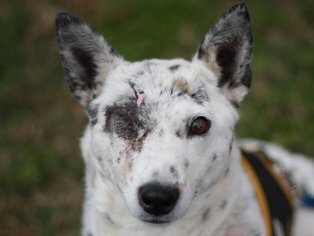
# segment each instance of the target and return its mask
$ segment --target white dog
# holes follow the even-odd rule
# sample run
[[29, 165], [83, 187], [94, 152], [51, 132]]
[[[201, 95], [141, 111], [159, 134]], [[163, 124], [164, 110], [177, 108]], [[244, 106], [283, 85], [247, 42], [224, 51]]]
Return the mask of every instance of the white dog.
[[[208, 31], [191, 61], [181, 59], [167, 60], [154, 59], [131, 63], [123, 59], [102, 36], [76, 17], [64, 12], [58, 13], [56, 17], [57, 34], [61, 57], [71, 92], [85, 108], [90, 120], [81, 142], [82, 151], [86, 166], [86, 194], [83, 221], [83, 235], [94, 236], [106, 235], [113, 236], [235, 236], [290, 235], [291, 223], [296, 236], [307, 236], [314, 235], [314, 211], [306, 208], [300, 199], [308, 199], [304, 203], [312, 204], [314, 193], [314, 164], [300, 155], [292, 154], [275, 145], [254, 141], [236, 142], [234, 128], [239, 118], [238, 107], [250, 87], [251, 77], [250, 65], [252, 53], [252, 38], [247, 8], [244, 3], [237, 3], [230, 8]], [[259, 165], [269, 178], [263, 187], [263, 177], [259, 177], [258, 168], [249, 161], [259, 160]], [[293, 192], [278, 175], [278, 170], [285, 175], [292, 186]], [[276, 185], [273, 190], [268, 181]]]

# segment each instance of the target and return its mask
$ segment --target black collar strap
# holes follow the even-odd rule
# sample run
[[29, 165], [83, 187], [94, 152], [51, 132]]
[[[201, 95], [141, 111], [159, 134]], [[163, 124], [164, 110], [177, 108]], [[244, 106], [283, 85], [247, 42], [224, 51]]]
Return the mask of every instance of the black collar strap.
[[278, 223], [279, 225], [279, 230], [287, 236], [291, 235], [291, 226], [293, 215], [295, 202], [292, 191], [287, 181], [284, 180], [282, 175], [279, 174], [274, 168], [271, 162], [263, 152], [249, 152], [242, 150], [242, 159], [241, 157], [242, 164], [250, 179], [254, 188], [262, 213], [264, 222], [266, 229], [266, 236], [276, 236], [278, 231]]

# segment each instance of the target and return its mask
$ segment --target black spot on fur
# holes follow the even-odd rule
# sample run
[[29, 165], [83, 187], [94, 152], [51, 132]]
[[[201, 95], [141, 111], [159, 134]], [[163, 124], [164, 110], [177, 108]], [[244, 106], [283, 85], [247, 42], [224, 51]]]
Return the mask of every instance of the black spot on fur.
[[177, 65], [173, 65], [169, 67], [169, 70], [172, 72], [176, 71], [180, 66], [181, 65], [175, 64]]
[[189, 161], [187, 159], [184, 163], [184, 167], [187, 168], [189, 167]]
[[107, 177], [108, 178], [104, 173], [103, 171], [98, 170], [97, 172], [100, 177], [105, 181], [107, 181]]
[[88, 105], [86, 108], [86, 111], [90, 120], [92, 126], [94, 126], [97, 122], [97, 117], [99, 106], [100, 105], [96, 105], [92, 106]]
[[202, 215], [202, 220], [204, 221], [208, 220], [210, 213], [210, 208], [207, 208]]
[[134, 83], [130, 81], [128, 82], [130, 86], [134, 92], [134, 94], [136, 94], [135, 83]]
[[220, 206], [220, 209], [223, 210], [225, 209], [227, 205], [227, 201], [225, 200], [224, 199]]
[[141, 151], [144, 141], [155, 125], [155, 121], [151, 120], [149, 116], [150, 112], [149, 108], [143, 106], [139, 109], [134, 98], [130, 98], [129, 101], [122, 104], [115, 104], [106, 108], [105, 111], [106, 122], [103, 128], [104, 132], [111, 132], [115, 133], [118, 137], [130, 142], [131, 146], [133, 151]]
[[112, 219], [109, 214], [105, 213], [104, 212], [104, 216], [107, 221], [112, 224], [116, 224]]
[[128, 168], [131, 169], [133, 165], [133, 161], [135, 160], [130, 160], [128, 164]]
[[208, 102], [209, 100], [208, 96], [204, 89], [202, 88], [201, 88], [195, 93], [190, 95], [190, 96], [197, 104], [201, 105], [205, 102]]
[[104, 132], [111, 132], [115, 133], [118, 137], [123, 139], [129, 142], [133, 151], [141, 151], [144, 141], [149, 133], [151, 132], [156, 123], [156, 121], [150, 117], [151, 111], [151, 106], [147, 105], [143, 102], [141, 106], [138, 108], [136, 101], [138, 97], [138, 93], [145, 93], [142, 91], [137, 91], [133, 82], [129, 82], [130, 86], [134, 92], [133, 96], [126, 99], [120, 99], [119, 104], [115, 103], [114, 105], [106, 107], [105, 112], [106, 122], [103, 128]]
[[107, 132], [115, 132], [118, 136], [118, 137], [126, 139], [136, 139], [138, 135], [138, 131], [141, 125], [139, 121], [137, 111], [137, 107], [135, 102], [130, 102], [123, 105], [118, 105], [108, 106], [105, 111], [106, 123], [104, 130]]
[[138, 71], [137, 74], [136, 72], [134, 76], [131, 76], [137, 79], [142, 76], [144, 75], [144, 71], [140, 70], [142, 71]]
[[102, 162], [103, 160], [101, 156], [97, 155], [96, 157], [99, 162]]
[[162, 130], [161, 128], [158, 133], [159, 138], [160, 137], [163, 136], [164, 132], [163, 128]]
[[176, 178], [178, 177], [178, 173], [175, 167], [173, 166], [171, 166], [170, 169], [169, 168], [171, 174]]
[[181, 138], [182, 138], [186, 135], [185, 134], [183, 130], [177, 130], [175, 133], [176, 137]]
[[232, 138], [229, 144], [229, 155], [232, 151], [233, 145], [233, 138]]
[[171, 87], [170, 94], [171, 95], [173, 95], [174, 91], [173, 87], [172, 89]]
[[224, 175], [225, 177], [229, 174], [230, 168], [228, 167], [225, 171]]
[[174, 166], [171, 166], [170, 169], [170, 171], [173, 175], [176, 171], [175, 169]]
[[188, 95], [188, 90], [186, 89], [182, 90], [181, 90], [177, 93], [177, 97], [178, 95], [179, 97], [184, 95]]
[[211, 157], [212, 161], [215, 161], [217, 158], [217, 154], [214, 153]]

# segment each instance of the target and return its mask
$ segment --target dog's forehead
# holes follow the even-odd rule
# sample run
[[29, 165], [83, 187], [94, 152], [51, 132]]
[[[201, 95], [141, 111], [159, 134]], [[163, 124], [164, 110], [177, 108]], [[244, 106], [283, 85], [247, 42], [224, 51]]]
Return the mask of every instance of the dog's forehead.
[[[139, 63], [140, 64], [134, 63], [134, 71], [131, 75], [131, 81], [139, 87], [139, 89], [147, 90], [148, 95], [159, 90], [167, 91], [175, 88], [174, 84], [178, 84], [177, 88], [181, 87], [181, 89], [187, 89], [188, 83], [195, 75], [192, 73], [196, 73], [192, 69], [191, 63], [183, 60], [158, 60], [149, 60]], [[189, 86], [193, 86], [191, 82], [189, 82]]]
[[110, 104], [125, 100], [123, 98], [137, 97], [140, 104], [144, 100], [147, 102], [160, 101], [160, 97], [165, 94], [172, 97], [182, 97], [193, 100], [195, 102], [200, 104], [208, 100], [208, 97], [206, 89], [209, 86], [216, 88], [216, 82], [214, 73], [190, 62], [182, 59], [163, 60], [157, 59], [151, 59], [133, 63], [125, 63], [117, 67], [109, 76], [103, 94], [106, 98], [101, 99]]
[[195, 72], [192, 67], [193, 67], [191, 63], [182, 59], [165, 60], [155, 59], [150, 59], [152, 60], [147, 60], [139, 62], [133, 63], [128, 64], [121, 68], [123, 72], [129, 75], [129, 78], [139, 85], [158, 88], [158, 87], [169, 88], [172, 84], [173, 81], [178, 79], [185, 80], [189, 80], [193, 77]]
[[[218, 91], [217, 87], [214, 82], [211, 87], [210, 79], [212, 75], [209, 71], [206, 75], [202, 75], [201, 70], [192, 63], [180, 59], [170, 60], [158, 60], [157, 59], [133, 63], [126, 63], [116, 68], [108, 77], [104, 87], [103, 93], [97, 98], [97, 102], [101, 103], [99, 111], [103, 114], [101, 119], [106, 119], [100, 124], [105, 124], [102, 129], [106, 132], [115, 133], [118, 137], [129, 141], [136, 142], [140, 139], [142, 144], [147, 135], [150, 133], [166, 127], [169, 132], [185, 137], [186, 131], [186, 124], [197, 115], [207, 116], [211, 113], [208, 104], [210, 100], [210, 91]], [[135, 145], [140, 150], [142, 145]]]

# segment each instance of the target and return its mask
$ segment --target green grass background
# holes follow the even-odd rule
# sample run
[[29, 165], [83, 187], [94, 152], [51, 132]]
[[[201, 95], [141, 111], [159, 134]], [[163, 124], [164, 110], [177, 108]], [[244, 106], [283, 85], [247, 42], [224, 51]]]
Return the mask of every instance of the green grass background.
[[[57, 50], [55, 37], [54, 18], [56, 10], [65, 9], [88, 21], [94, 28], [103, 33], [108, 40], [128, 60], [140, 60], [144, 58], [164, 58], [183, 57], [189, 59], [194, 53], [198, 44], [209, 27], [233, 2], [229, 0], [218, 1], [202, 0], [114, 1], [40, 0], [2, 0], [0, 13], [0, 235], [78, 235], [80, 230], [81, 206], [83, 199], [83, 165], [79, 151], [79, 138], [87, 121], [84, 112], [76, 101], [71, 97], [66, 85]], [[297, 152], [314, 156], [314, 2], [310, 0], [254, 0], [246, 2], [250, 10], [255, 43], [253, 67], [253, 82], [251, 92], [241, 107], [242, 119], [237, 127], [239, 136], [260, 138], [279, 143]]]

